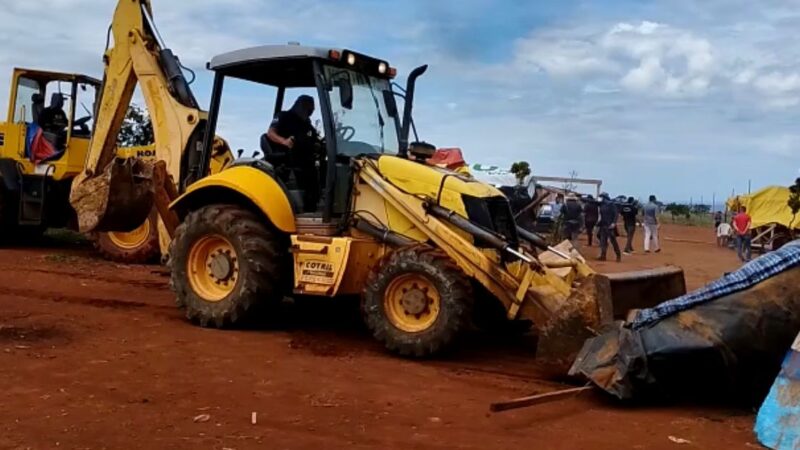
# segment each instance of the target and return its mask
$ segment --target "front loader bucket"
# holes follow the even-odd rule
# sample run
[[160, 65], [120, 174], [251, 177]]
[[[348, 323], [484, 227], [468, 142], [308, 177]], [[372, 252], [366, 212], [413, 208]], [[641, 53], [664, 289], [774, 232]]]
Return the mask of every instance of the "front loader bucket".
[[545, 322], [537, 325], [538, 338], [537, 353], [537, 360], [548, 369], [558, 375], [565, 375], [587, 338], [595, 337], [605, 325], [612, 323], [612, 305], [611, 286], [607, 276], [593, 273], [577, 281], [570, 297], [553, 311]]
[[630, 311], [640, 309], [653, 307], [663, 302], [686, 294], [686, 286], [683, 269], [675, 266], [665, 266], [660, 268], [631, 272], [614, 273], [606, 275], [610, 281], [613, 306], [613, 314], [615, 319], [623, 320], [627, 318]]
[[100, 231], [113, 231], [126, 232], [134, 230], [147, 219], [153, 207], [154, 199], [153, 165], [138, 159], [115, 159], [101, 175], [86, 179], [73, 187], [70, 200], [78, 216], [79, 228], [81, 232]]

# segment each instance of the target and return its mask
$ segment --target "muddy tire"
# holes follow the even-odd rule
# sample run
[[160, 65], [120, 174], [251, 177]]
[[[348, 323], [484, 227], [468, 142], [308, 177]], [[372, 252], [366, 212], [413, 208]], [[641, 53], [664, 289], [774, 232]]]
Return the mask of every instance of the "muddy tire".
[[125, 264], [145, 264], [155, 262], [161, 256], [159, 236], [157, 212], [154, 210], [145, 222], [137, 229], [127, 233], [107, 232], [100, 232], [92, 235], [94, 248], [104, 259]]
[[368, 278], [362, 297], [362, 314], [366, 325], [376, 339], [384, 344], [387, 349], [404, 356], [425, 357], [440, 353], [450, 347], [461, 332], [469, 326], [472, 318], [473, 295], [469, 280], [452, 260], [443, 252], [426, 245], [417, 245], [397, 250], [389, 254], [374, 269]]
[[184, 309], [189, 320], [204, 327], [228, 327], [253, 318], [265, 306], [279, 302], [291, 279], [291, 267], [288, 252], [288, 238], [275, 230], [260, 217], [246, 209], [231, 205], [211, 205], [190, 213], [178, 228], [170, 247], [171, 285], [177, 296], [176, 301], [179, 308]]

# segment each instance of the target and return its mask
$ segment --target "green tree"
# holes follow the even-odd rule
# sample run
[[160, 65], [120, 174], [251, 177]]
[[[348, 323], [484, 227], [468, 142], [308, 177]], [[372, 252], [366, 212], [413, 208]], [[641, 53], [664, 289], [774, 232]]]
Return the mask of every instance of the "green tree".
[[510, 171], [516, 178], [519, 185], [524, 185], [527, 177], [531, 175], [531, 171], [529, 163], [525, 161], [520, 161], [512, 164]]
[[119, 133], [117, 142], [118, 146], [123, 147], [142, 146], [149, 145], [154, 143], [154, 136], [152, 124], [148, 112], [144, 109], [135, 104], [131, 104], [128, 110]]

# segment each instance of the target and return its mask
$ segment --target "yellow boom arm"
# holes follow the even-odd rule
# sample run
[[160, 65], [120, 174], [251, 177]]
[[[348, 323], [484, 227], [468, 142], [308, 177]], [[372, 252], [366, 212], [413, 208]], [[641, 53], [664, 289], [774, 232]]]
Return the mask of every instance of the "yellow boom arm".
[[[147, 217], [153, 205], [154, 197], [153, 166], [140, 160], [116, 158], [117, 137], [138, 82], [150, 114], [154, 132], [156, 160], [163, 163], [169, 178], [181, 175], [181, 156], [202, 138], [200, 126], [208, 114], [197, 107], [177, 66], [177, 61], [169, 50], [163, 49], [152, 21], [150, 0], [119, 0], [111, 26], [113, 45], [104, 55], [105, 71], [95, 128], [88, 153], [84, 172], [75, 179], [69, 200], [77, 212], [81, 231], [125, 231], [135, 228]], [[170, 71], [170, 62], [177, 71]]]

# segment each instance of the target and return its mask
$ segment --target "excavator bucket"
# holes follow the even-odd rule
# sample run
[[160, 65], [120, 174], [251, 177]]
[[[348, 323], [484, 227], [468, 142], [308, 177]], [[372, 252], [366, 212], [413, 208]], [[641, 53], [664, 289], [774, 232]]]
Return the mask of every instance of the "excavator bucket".
[[149, 215], [153, 207], [154, 199], [153, 165], [140, 159], [131, 158], [127, 159], [115, 159], [102, 174], [84, 180], [72, 188], [71, 202], [78, 215], [79, 228], [81, 232], [100, 231], [108, 231], [129, 232], [140, 226]]

